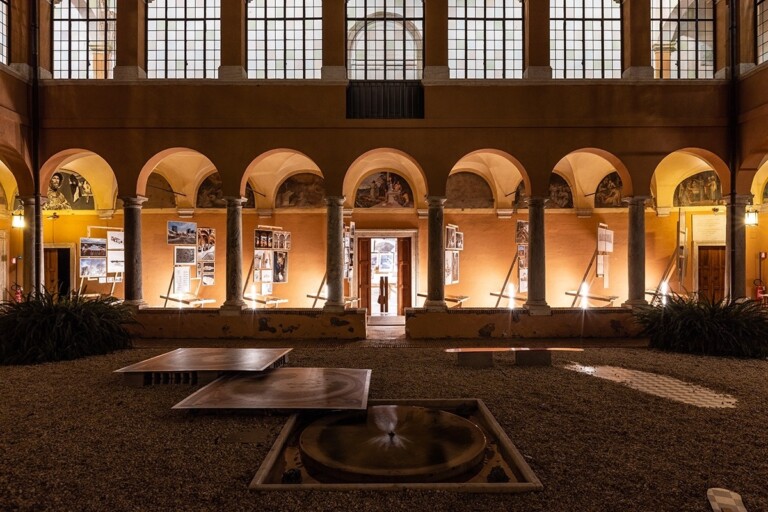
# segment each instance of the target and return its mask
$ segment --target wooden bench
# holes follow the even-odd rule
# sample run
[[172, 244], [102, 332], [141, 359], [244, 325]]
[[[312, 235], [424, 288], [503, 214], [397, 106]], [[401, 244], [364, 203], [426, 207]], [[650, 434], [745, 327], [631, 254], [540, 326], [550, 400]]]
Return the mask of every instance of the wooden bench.
[[[464, 302], [470, 298], [469, 296], [457, 295], [445, 295], [444, 300], [449, 303], [454, 303], [455, 305], [451, 308], [460, 308]], [[417, 293], [417, 296], [423, 298], [427, 299], [427, 294]]]
[[459, 366], [478, 368], [487, 368], [493, 366], [493, 352], [515, 352], [515, 364], [522, 366], [546, 366], [551, 365], [551, 353], [556, 351], [571, 352], [583, 352], [582, 348], [569, 348], [547, 347], [538, 348], [516, 347], [469, 347], [465, 348], [454, 348], [444, 349], [448, 353], [456, 353]]

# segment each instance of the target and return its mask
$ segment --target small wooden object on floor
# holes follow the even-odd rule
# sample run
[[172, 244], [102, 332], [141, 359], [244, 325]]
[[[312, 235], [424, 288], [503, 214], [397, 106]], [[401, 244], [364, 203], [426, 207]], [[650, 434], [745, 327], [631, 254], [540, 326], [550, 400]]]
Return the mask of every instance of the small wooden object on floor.
[[747, 512], [740, 495], [734, 492], [721, 488], [711, 488], [707, 490], [707, 498], [714, 512]]
[[445, 350], [445, 352], [452, 353], [456, 353], [459, 366], [475, 368], [487, 368], [493, 366], [493, 352], [515, 352], [515, 364], [521, 366], [547, 366], [551, 365], [551, 353], [554, 351], [563, 351], [580, 352], [584, 349], [576, 348], [569, 348], [547, 347], [538, 348], [518, 347], [468, 347], [464, 348], [450, 348]]

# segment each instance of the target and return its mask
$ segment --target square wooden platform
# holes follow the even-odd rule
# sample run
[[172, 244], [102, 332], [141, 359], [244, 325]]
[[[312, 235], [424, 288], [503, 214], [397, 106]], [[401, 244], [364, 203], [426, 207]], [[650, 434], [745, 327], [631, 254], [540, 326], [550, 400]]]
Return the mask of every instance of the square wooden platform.
[[173, 407], [175, 409], [313, 409], [361, 410], [367, 408], [371, 369], [313, 368], [278, 368], [268, 373], [242, 373], [226, 375], [209, 384]]
[[132, 385], [167, 384], [179, 383], [188, 384], [200, 384], [210, 382], [227, 372], [261, 372], [282, 366], [287, 362], [287, 355], [293, 348], [180, 348], [117, 370], [114, 373], [123, 373], [125, 382]]

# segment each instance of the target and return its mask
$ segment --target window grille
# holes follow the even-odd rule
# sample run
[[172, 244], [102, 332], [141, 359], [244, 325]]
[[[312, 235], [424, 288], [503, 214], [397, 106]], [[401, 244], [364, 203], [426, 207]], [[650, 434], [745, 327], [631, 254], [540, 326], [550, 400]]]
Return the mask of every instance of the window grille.
[[758, 64], [768, 61], [768, 1], [764, 0], [757, 0], [755, 9], [756, 15], [756, 34], [757, 50], [756, 52]]
[[[116, 0], [89, 0], [85, 1], [69, 0], [63, 0], [53, 4], [53, 77], [60, 79], [101, 79], [112, 78], [116, 52]], [[3, 6], [7, 9], [7, 2], [3, 2]]]
[[5, 64], [9, 64], [10, 57], [9, 52], [10, 30], [10, 11], [9, 0], [0, 0], [0, 63]]
[[656, 78], [671, 79], [705, 79], [714, 77], [715, 49], [714, 43], [715, 31], [715, 9], [713, 0], [651, 0], [651, 39], [652, 62]]

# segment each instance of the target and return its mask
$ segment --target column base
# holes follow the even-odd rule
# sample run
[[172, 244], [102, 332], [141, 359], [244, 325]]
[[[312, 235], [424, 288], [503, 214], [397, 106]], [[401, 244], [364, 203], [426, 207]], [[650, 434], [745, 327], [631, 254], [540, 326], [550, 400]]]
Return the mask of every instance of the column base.
[[129, 306], [133, 311], [134, 309], [134, 313], [140, 309], [147, 307], [147, 303], [142, 299], [138, 299], [140, 300], [124, 300], [123, 304]]
[[8, 66], [15, 71], [24, 79], [28, 81], [31, 80], [32, 74], [32, 67], [25, 63], [12, 63]]
[[534, 316], [551, 316], [551, 307], [545, 302], [540, 303], [526, 303], [522, 306], [529, 311], [529, 315]]
[[322, 307], [323, 312], [336, 313], [344, 312], [346, 308], [344, 303], [338, 304], [328, 302]]
[[131, 81], [144, 80], [147, 78], [146, 71], [138, 66], [115, 66], [113, 73], [113, 80]]
[[446, 311], [448, 308], [447, 303], [443, 300], [431, 300], [427, 299], [424, 304], [424, 308], [428, 311]]
[[621, 306], [625, 308], [629, 308], [647, 306], [649, 305], [648, 301], [644, 299], [631, 299], [633, 300], [628, 300], [621, 304]]
[[223, 316], [239, 316], [246, 307], [246, 303], [240, 299], [235, 299], [237, 300], [225, 301], [219, 309], [219, 314]]
[[328, 81], [337, 82], [341, 81], [345, 82], [348, 80], [347, 75], [347, 70], [345, 66], [322, 66], [321, 71], [321, 81]]
[[423, 71], [422, 84], [426, 83], [428, 85], [430, 81], [440, 82], [445, 81], [450, 79], [450, 68], [447, 66], [426, 66]]
[[552, 79], [552, 68], [549, 66], [530, 66], [524, 70], [523, 77], [524, 79], [543, 80], [548, 80]]
[[245, 80], [248, 78], [246, 70], [241, 66], [222, 66], [224, 65], [218, 67], [218, 80]]
[[636, 66], [634, 67], [630, 67], [624, 70], [622, 74], [622, 79], [627, 80], [654, 80], [654, 71], [653, 67], [649, 66]]

